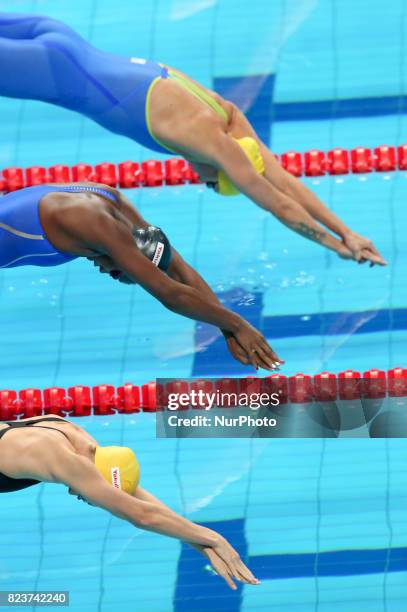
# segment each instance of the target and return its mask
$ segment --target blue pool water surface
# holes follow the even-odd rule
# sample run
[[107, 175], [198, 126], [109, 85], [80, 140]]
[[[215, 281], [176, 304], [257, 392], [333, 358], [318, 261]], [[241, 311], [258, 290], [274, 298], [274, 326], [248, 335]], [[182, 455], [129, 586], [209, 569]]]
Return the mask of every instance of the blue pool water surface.
[[[299, 612], [403, 612], [407, 604], [406, 444], [399, 440], [156, 440], [153, 415], [131, 416], [91, 417], [78, 421], [103, 444], [127, 444], [136, 450], [142, 467], [142, 484], [179, 512], [216, 528], [232, 541], [263, 583], [231, 592], [206, 570], [203, 558], [174, 541], [147, 533], [67, 497], [65, 487], [45, 485], [3, 497], [0, 513], [3, 526], [0, 589], [69, 589], [74, 612], [252, 610]], [[0, 10], [42, 13], [67, 22], [95, 45], [117, 54], [152, 58], [174, 66], [237, 102], [275, 152], [407, 143], [406, 25], [407, 15], [405, 0], [351, 2], [347, 0], [252, 0], [118, 0], [3, 0]], [[147, 220], [163, 227], [178, 250], [203, 275], [224, 302], [256, 324], [286, 363], [281, 373], [382, 369], [406, 364], [407, 319], [405, 173], [306, 179], [308, 186], [354, 230], [371, 237], [390, 265], [382, 269], [355, 265], [294, 234], [244, 198], [222, 199], [202, 186], [134, 190], [126, 193]], [[122, 286], [97, 273], [87, 261], [79, 260], [57, 269], [23, 268], [0, 272], [0, 383], [2, 388], [141, 383], [153, 378], [253, 374], [230, 359], [218, 330], [171, 314], [138, 287]], [[0, 99], [1, 126], [0, 167], [149, 159], [161, 157], [69, 111], [36, 102]]]

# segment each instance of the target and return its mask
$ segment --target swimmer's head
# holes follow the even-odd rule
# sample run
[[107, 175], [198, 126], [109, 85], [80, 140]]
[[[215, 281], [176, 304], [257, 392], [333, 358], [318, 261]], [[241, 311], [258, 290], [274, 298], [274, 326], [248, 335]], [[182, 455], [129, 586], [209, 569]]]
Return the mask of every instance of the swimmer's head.
[[138, 486], [140, 473], [139, 464], [133, 451], [129, 447], [115, 446], [108, 446], [104, 447], [97, 447], [95, 455], [95, 466], [109, 484], [126, 492], [126, 493], [133, 494]]
[[[262, 157], [258, 143], [252, 137], [245, 137], [240, 139], [235, 139], [249, 159], [253, 167], [258, 174], [264, 174], [265, 169], [263, 157]], [[220, 194], [226, 196], [231, 196], [238, 195], [240, 192], [221, 169], [218, 173], [218, 178], [216, 191]]]
[[203, 163], [193, 162], [192, 164], [194, 171], [198, 174], [201, 181], [206, 184], [207, 187], [217, 190], [218, 173], [218, 170], [213, 166]]
[[[145, 228], [134, 228], [133, 235], [137, 246], [144, 255], [157, 267], [165, 272], [171, 263], [172, 257], [171, 245], [166, 235], [160, 228], [153, 226], [149, 226]], [[94, 261], [94, 265], [98, 267], [101, 273], [107, 273], [114, 279], [125, 284], [135, 284], [133, 280], [120, 270], [118, 270], [116, 265], [109, 256], [105, 255], [89, 258]]]
[[172, 259], [172, 254], [171, 245], [166, 235], [160, 228], [153, 226], [148, 226], [147, 228], [139, 229], [135, 229], [133, 233], [138, 247], [145, 256], [157, 267], [163, 271], [167, 271]]
[[88, 257], [89, 261], [93, 261], [95, 267], [99, 268], [100, 273], [105, 274], [110, 274], [115, 271], [117, 267], [111, 258], [107, 255], [100, 255], [98, 256]]
[[[95, 466], [107, 482], [116, 488], [118, 488], [132, 495], [138, 486], [140, 474], [139, 464], [133, 451], [129, 447], [113, 446], [108, 446], [104, 447], [97, 447], [95, 454]], [[89, 505], [94, 505], [85, 498], [69, 487], [68, 494], [76, 496], [78, 500], [83, 501]]]
[[[149, 226], [145, 228], [134, 228], [133, 233], [137, 245], [141, 252], [157, 267], [166, 273], [172, 259], [172, 254], [171, 245], [166, 235], [160, 228], [153, 226]], [[135, 284], [125, 273], [115, 270], [110, 273], [112, 278], [116, 279], [125, 284]]]

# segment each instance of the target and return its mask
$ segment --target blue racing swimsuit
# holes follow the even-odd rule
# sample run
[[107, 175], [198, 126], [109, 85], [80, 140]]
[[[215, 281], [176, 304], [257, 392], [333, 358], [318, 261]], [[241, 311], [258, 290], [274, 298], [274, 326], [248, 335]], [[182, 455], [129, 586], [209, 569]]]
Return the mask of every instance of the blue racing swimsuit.
[[169, 77], [167, 68], [156, 62], [140, 59], [117, 56], [94, 48], [64, 23], [47, 17], [30, 14], [0, 12], [0, 95], [14, 98], [39, 100], [57, 105], [81, 113], [111, 131], [128, 137], [149, 148], [162, 153], [170, 152], [154, 138], [149, 127], [149, 96], [157, 80]]
[[6, 195], [0, 198], [0, 268], [8, 268], [25, 265], [46, 266], [54, 266], [63, 264], [73, 260], [78, 256], [62, 252], [55, 248], [48, 240], [41, 225], [39, 210], [41, 200], [46, 194], [56, 192], [92, 192], [116, 202], [115, 196], [110, 192], [99, 187], [40, 185], [19, 190]]

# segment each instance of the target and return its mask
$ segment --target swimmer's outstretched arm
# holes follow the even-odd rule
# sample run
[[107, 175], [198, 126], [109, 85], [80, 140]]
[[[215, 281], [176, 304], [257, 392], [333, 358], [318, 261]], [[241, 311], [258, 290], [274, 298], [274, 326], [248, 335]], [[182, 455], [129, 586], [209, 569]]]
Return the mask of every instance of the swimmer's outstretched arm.
[[68, 448], [57, 443], [50, 442], [46, 452], [39, 448], [33, 451], [29, 471], [29, 477], [43, 481], [64, 484], [90, 504], [103, 508], [118, 517], [131, 523], [136, 527], [164, 535], [207, 546], [217, 546], [217, 535], [209, 529], [197, 525], [181, 517], [170, 516], [155, 504], [138, 500], [109, 484], [103, 477], [90, 459], [77, 454]]
[[[172, 279], [198, 291], [204, 299], [218, 306], [223, 306], [215, 294], [199, 273], [186, 262], [176, 250], [172, 247], [172, 260], [167, 273]], [[232, 332], [222, 328], [222, 331], [229, 350], [232, 356], [238, 361], [244, 365], [248, 365], [252, 364], [256, 369], [260, 368], [269, 367], [257, 353], [248, 354], [240, 345]], [[112, 188], [121, 205], [123, 214], [134, 223], [134, 226], [138, 228], [144, 228], [148, 226], [148, 222], [144, 219], [122, 192]], [[275, 367], [279, 366], [276, 362]]]
[[[285, 225], [299, 234], [332, 250], [342, 257], [350, 259], [354, 258], [359, 262], [369, 261], [373, 264], [385, 265], [386, 263], [370, 241], [351, 233], [344, 233], [346, 240], [342, 241], [332, 235], [313, 218], [306, 208], [305, 208], [289, 195], [279, 190], [263, 176], [258, 175], [248, 162], [246, 156], [236, 142], [223, 133], [219, 138], [216, 156], [217, 160], [217, 167], [222, 168], [239, 190], [263, 208], [271, 212]], [[326, 208], [320, 216], [328, 223]], [[314, 214], [317, 207], [313, 206]]]
[[[189, 542], [189, 544], [199, 552], [206, 556], [217, 573], [222, 576], [229, 586], [235, 590], [236, 586], [233, 581], [233, 578], [248, 584], [259, 584], [259, 582], [241, 560], [237, 552], [234, 550], [234, 565], [230, 566], [222, 559], [213, 547], [209, 546], [205, 546]], [[153, 503], [160, 506], [166, 511], [170, 513], [176, 514], [167, 506], [163, 502], [141, 487], [137, 487], [134, 497], [141, 500]], [[226, 542], [225, 539], [220, 536], [224, 542]]]
[[213, 549], [221, 561], [227, 566], [229, 574], [234, 578], [252, 584], [257, 584], [258, 582], [241, 560], [238, 554], [228, 542], [217, 532], [192, 522], [176, 513], [142, 489], [134, 497], [112, 486], [105, 480], [91, 460], [75, 453], [66, 446], [62, 446], [57, 442], [51, 442], [46, 451], [39, 447], [30, 449], [31, 457], [29, 473], [24, 471], [25, 476], [44, 481], [64, 484], [90, 504], [100, 507], [141, 529], [182, 540], [190, 544]]
[[[297, 233], [332, 250], [342, 257], [349, 258], [353, 257], [359, 261], [369, 260], [373, 263], [384, 265], [384, 261], [370, 242], [360, 237], [356, 240], [357, 234], [347, 233], [347, 228], [320, 203], [317, 205], [315, 199], [302, 195], [302, 204], [292, 197], [293, 193], [284, 192], [264, 176], [257, 174], [241, 148], [231, 135], [225, 132], [224, 127], [219, 123], [214, 122], [213, 116], [209, 116], [201, 118], [198, 127], [190, 120], [171, 125], [171, 133], [159, 132], [158, 137], [170, 147], [176, 147], [179, 152], [190, 158], [199, 157], [201, 163], [223, 170], [240, 191], [262, 208], [270, 212], [288, 227]], [[323, 222], [353, 239], [347, 244], [334, 236], [315, 220], [310, 211], [318, 218], [322, 218]]]
[[96, 211], [83, 206], [79, 203], [70, 207], [58, 220], [59, 230], [74, 239], [79, 250], [88, 249], [101, 255], [108, 255], [118, 268], [155, 297], [167, 308], [184, 316], [214, 325], [233, 334], [241, 348], [250, 356], [250, 361], [255, 368], [261, 367], [271, 370], [281, 361], [261, 334], [240, 316], [210, 299], [200, 291], [170, 278], [143, 255], [137, 247], [130, 227], [120, 222], [103, 209]]
[[264, 161], [265, 171], [265, 177], [280, 191], [298, 202], [311, 216], [340, 237], [344, 244], [351, 252], [354, 259], [360, 263], [368, 260], [373, 256], [372, 264], [377, 263], [382, 265], [386, 263], [371, 241], [353, 231], [318, 198], [316, 194], [312, 191], [301, 181], [286, 171], [276, 159], [274, 155], [259, 138], [247, 118], [236, 106], [233, 104], [233, 124], [231, 131], [237, 133], [238, 137], [249, 136], [257, 141]]
[[[298, 233], [337, 252], [343, 245], [339, 240], [324, 230], [301, 205], [278, 189], [265, 178], [257, 173], [236, 141], [223, 131], [221, 127], [214, 128], [213, 119], [208, 117], [206, 127], [204, 118], [200, 122], [200, 129], [194, 131], [187, 123], [183, 125], [173, 129], [172, 140], [168, 144], [177, 143], [179, 148], [188, 151], [198, 151], [202, 161], [224, 171], [241, 192], [261, 207], [271, 212], [283, 223]], [[212, 137], [204, 139], [205, 132]]]

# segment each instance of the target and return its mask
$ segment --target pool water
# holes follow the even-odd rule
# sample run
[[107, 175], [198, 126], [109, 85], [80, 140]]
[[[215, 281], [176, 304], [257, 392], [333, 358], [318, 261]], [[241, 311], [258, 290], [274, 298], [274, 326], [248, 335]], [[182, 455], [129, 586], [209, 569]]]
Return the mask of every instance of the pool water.
[[[154, 416], [89, 417], [80, 421], [101, 443], [133, 445], [141, 461], [143, 484], [176, 510], [218, 529], [232, 540], [262, 581], [262, 586], [230, 592], [205, 567], [204, 560], [172, 540], [146, 533], [68, 497], [63, 487], [44, 485], [2, 498], [1, 517], [5, 529], [0, 566], [0, 589], [70, 589], [72, 610], [115, 612], [119, 609], [145, 612], [238, 610], [403, 612], [407, 593], [406, 447], [402, 440], [155, 440]], [[378, 1], [286, 0], [154, 0], [109, 2], [105, 0], [3, 0], [1, 10], [42, 13], [66, 21], [94, 44], [114, 53], [153, 58], [175, 66], [241, 104], [262, 137], [276, 152], [407, 143], [405, 64], [407, 15], [404, 0], [390, 0], [387, 11]], [[372, 269], [347, 262], [296, 235], [242, 197], [223, 199], [201, 186], [133, 190], [126, 193], [149, 222], [162, 225], [177, 249], [203, 275], [223, 301], [260, 328], [286, 363], [281, 373], [382, 369], [406, 364], [406, 174], [400, 173], [306, 179], [307, 184], [354, 230], [370, 237], [391, 265]], [[23, 268], [0, 272], [0, 382], [2, 388], [141, 383], [154, 378], [253, 374], [230, 358], [216, 329], [171, 314], [138, 287], [122, 286], [97, 273], [88, 262], [79, 260], [57, 269]], [[40, 103], [1, 99], [0, 167], [149, 159], [161, 157], [68, 111]]]

